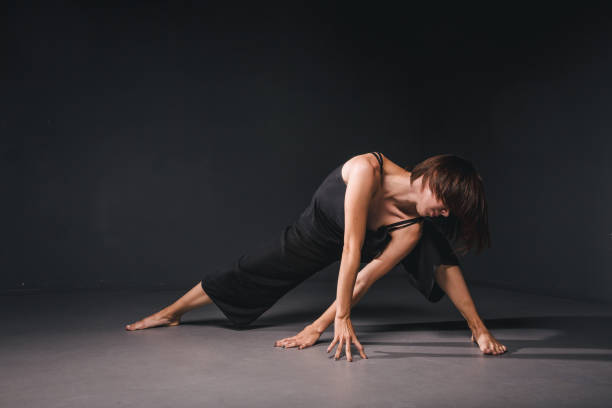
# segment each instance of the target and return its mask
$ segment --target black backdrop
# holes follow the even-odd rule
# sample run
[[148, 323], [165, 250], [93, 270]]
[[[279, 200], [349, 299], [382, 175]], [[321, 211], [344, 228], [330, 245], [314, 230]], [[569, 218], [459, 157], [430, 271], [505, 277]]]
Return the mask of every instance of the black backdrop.
[[[467, 256], [465, 275], [472, 281], [542, 293], [608, 301], [612, 295], [611, 138], [612, 12], [607, 6], [518, 5], [514, 3], [481, 7], [387, 3], [265, 7], [247, 3], [220, 8], [217, 4], [133, 2], [23, 2], [6, 7], [2, 81], [2, 173], [4, 190], [1, 290], [5, 293], [87, 288], [187, 288], [198, 282], [203, 270], [225, 264], [262, 239], [272, 239], [304, 209], [316, 187], [330, 170], [353, 155], [377, 149], [400, 165], [411, 165], [435, 153], [457, 153], [473, 161], [485, 180], [490, 207], [493, 248], [479, 257]], [[314, 278], [336, 280], [337, 267]]]

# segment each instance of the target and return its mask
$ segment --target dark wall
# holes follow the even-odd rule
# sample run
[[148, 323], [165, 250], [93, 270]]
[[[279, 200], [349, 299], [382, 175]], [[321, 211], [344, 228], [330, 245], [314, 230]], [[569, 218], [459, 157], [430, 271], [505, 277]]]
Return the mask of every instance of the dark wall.
[[[399, 164], [410, 165], [436, 153], [455, 152], [473, 160], [485, 177], [490, 198], [494, 248], [476, 259], [468, 259], [468, 278], [581, 297], [606, 298], [612, 290], [606, 271], [610, 269], [610, 193], [605, 183], [610, 167], [604, 160], [606, 136], [609, 78], [609, 13], [603, 8], [516, 11], [381, 7], [377, 9], [354, 7], [262, 9], [252, 6], [219, 9], [211, 6], [157, 4], [84, 6], [46, 3], [23, 3], [8, 9], [7, 64], [3, 72], [2, 165], [8, 199], [3, 203], [7, 226], [3, 242], [1, 290], [101, 287], [186, 287], [195, 284], [204, 270], [227, 263], [262, 239], [273, 239], [306, 207], [314, 190], [330, 170], [353, 155], [377, 149]], [[548, 255], [560, 249], [566, 256], [547, 264]], [[556, 218], [573, 214], [569, 226], [559, 227]], [[558, 171], [573, 168], [560, 185]], [[320, 275], [334, 280], [337, 268]], [[568, 228], [573, 233], [564, 240], [558, 234]], [[523, 241], [527, 227], [532, 241]]]
[[[433, 109], [444, 113], [443, 128], [434, 136], [424, 138], [424, 152], [426, 156], [446, 151], [453, 151], [473, 160], [483, 176], [489, 201], [493, 247], [478, 257], [468, 256], [465, 263], [466, 272], [473, 282], [567, 297], [608, 301], [612, 300], [612, 164], [612, 107], [612, 28], [609, 10], [595, 8], [575, 10], [553, 9], [533, 10], [528, 17], [507, 15], [490, 26], [484, 47], [468, 34], [462, 37], [488, 58], [476, 61], [485, 67], [478, 80], [453, 83], [459, 91], [451, 95], [442, 109]], [[448, 87], [440, 82], [436, 92], [444, 95]]]

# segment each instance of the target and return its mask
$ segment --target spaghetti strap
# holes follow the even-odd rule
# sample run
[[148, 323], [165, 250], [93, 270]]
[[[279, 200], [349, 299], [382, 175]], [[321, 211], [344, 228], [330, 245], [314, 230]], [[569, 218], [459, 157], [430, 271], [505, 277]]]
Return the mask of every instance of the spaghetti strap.
[[383, 161], [381, 154], [378, 152], [369, 152], [371, 153], [375, 156], [378, 161], [381, 168], [381, 173], [382, 175]]
[[423, 218], [424, 217], [417, 217], [415, 218], [402, 220], [385, 226], [385, 228], [389, 231], [390, 231], [408, 226], [414, 224]]
[[[424, 217], [415, 217], [417, 218], [403, 220], [384, 226], [384, 228], [390, 231], [408, 226], [420, 221]], [[382, 155], [378, 152], [370, 152], [375, 156], [379, 163], [381, 171], [381, 182], [382, 184], [383, 166], [383, 162]]]
[[380, 167], [381, 179], [381, 184], [382, 186], [383, 168], [383, 162], [382, 155], [378, 152], [369, 152], [372, 153], [374, 155], [379, 163]]

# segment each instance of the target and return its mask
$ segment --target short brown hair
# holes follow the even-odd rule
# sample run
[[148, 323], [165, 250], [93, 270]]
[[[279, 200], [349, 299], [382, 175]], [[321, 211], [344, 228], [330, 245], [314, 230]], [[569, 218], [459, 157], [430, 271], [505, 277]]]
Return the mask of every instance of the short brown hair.
[[483, 180], [471, 162], [456, 155], [450, 154], [442, 154], [428, 158], [414, 166], [411, 172], [411, 183], [422, 176], [422, 186], [428, 185], [434, 196], [444, 204], [449, 211], [449, 217], [438, 217], [440, 229], [449, 239], [462, 241], [463, 246], [455, 251], [463, 255], [470, 251], [474, 246], [479, 254], [485, 247], [491, 247], [491, 241], [488, 220], [487, 202], [485, 196]]

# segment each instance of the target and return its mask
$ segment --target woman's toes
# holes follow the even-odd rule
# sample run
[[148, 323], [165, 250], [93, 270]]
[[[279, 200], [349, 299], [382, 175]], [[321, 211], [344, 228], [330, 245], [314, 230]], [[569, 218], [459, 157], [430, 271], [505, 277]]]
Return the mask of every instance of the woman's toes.
[[145, 325], [143, 320], [141, 320], [127, 325], [126, 328], [131, 331], [139, 330], [145, 328], [146, 325]]

